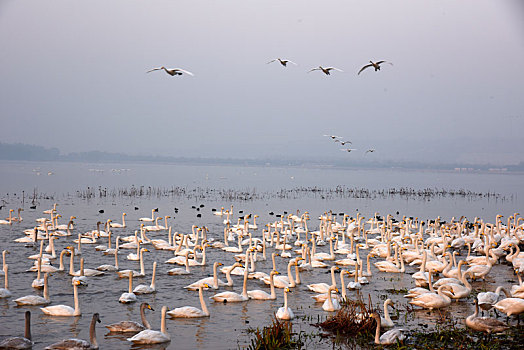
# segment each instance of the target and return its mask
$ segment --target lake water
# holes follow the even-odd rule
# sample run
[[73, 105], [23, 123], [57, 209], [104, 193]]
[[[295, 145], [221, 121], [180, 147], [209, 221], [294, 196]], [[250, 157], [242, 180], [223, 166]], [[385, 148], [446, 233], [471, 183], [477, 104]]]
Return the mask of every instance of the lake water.
[[[127, 279], [120, 280], [112, 274], [90, 278], [89, 286], [81, 288], [79, 293], [83, 316], [78, 318], [61, 318], [44, 316], [38, 307], [18, 308], [11, 299], [26, 295], [42, 293], [30, 287], [35, 273], [25, 273], [33, 262], [25, 258], [39, 250], [12, 242], [23, 235], [23, 230], [34, 227], [36, 218], [43, 217], [42, 211], [57, 203], [62, 224], [72, 215], [77, 216], [75, 234], [96, 229], [96, 222], [111, 219], [120, 223], [122, 212], [126, 212], [128, 228], [114, 231], [123, 236], [131, 235], [139, 226], [138, 218], [151, 215], [151, 208], [159, 208], [158, 216], [171, 215], [170, 224], [175, 232], [190, 233], [192, 225], [207, 226], [210, 230], [209, 237], [223, 241], [223, 220], [214, 215], [211, 209], [234, 206], [235, 217], [250, 213], [259, 215], [257, 222], [260, 226], [278, 219], [269, 213], [279, 214], [309, 211], [311, 215], [310, 230], [318, 229], [318, 216], [329, 210], [354, 216], [359, 213], [369, 219], [374, 213], [412, 216], [427, 220], [439, 216], [444, 220], [465, 216], [472, 220], [476, 216], [493, 223], [496, 214], [507, 216], [524, 209], [524, 177], [520, 174], [409, 171], [396, 169], [356, 170], [325, 168], [296, 168], [168, 165], [164, 164], [89, 164], [67, 163], [5, 162], [0, 165], [0, 184], [1, 218], [8, 217], [8, 209], [24, 208], [22, 222], [11, 225], [0, 225], [0, 251], [7, 248], [12, 298], [0, 299], [0, 339], [8, 335], [23, 335], [23, 315], [26, 308], [32, 311], [32, 331], [37, 350], [63, 338], [77, 337], [89, 340], [88, 328], [92, 312], [100, 312], [103, 325], [128, 319], [139, 321], [138, 308], [141, 301], [149, 302], [156, 311], [147, 314], [154, 330], [160, 328], [160, 310], [163, 304], [171, 308], [189, 305], [199, 307], [198, 293], [185, 291], [182, 287], [211, 273], [212, 262], [216, 260], [228, 265], [233, 263], [233, 256], [216, 249], [208, 249], [208, 266], [192, 268], [192, 274], [187, 276], [167, 276], [166, 271], [174, 266], [163, 263], [174, 255], [167, 251], [157, 251], [153, 248], [145, 255], [146, 277], [135, 279], [135, 285], [150, 283], [152, 261], [158, 261], [157, 294], [140, 296], [138, 303], [127, 305], [118, 304], [118, 296], [127, 290]], [[211, 316], [205, 319], [175, 320], [168, 319], [167, 324], [172, 340], [166, 347], [172, 349], [228, 349], [246, 346], [249, 342], [248, 327], [260, 327], [269, 323], [273, 314], [282, 303], [282, 290], [277, 288], [277, 300], [222, 304], [207, 299], [214, 293], [206, 290], [205, 295]], [[290, 304], [298, 317], [293, 322], [295, 331], [319, 331], [308, 324], [328, 314], [310, 299], [305, 284], [329, 281], [329, 275], [322, 270], [302, 274], [303, 281], [290, 296]], [[382, 274], [373, 268], [373, 282], [362, 289], [364, 295], [370, 295], [375, 303], [383, 299], [388, 288], [411, 288], [413, 283], [409, 274]], [[73, 305], [70, 277], [63, 273], [55, 273], [50, 278], [51, 304]], [[104, 327], [98, 325], [97, 336], [101, 348], [126, 349], [132, 346], [124, 337], [108, 336]], [[113, 257], [103, 256], [88, 245], [84, 245], [82, 255], [88, 268], [114, 263]], [[505, 283], [513, 277], [507, 266], [497, 265], [498, 272], [487, 283]], [[471, 312], [471, 303], [459, 302], [453, 309], [454, 317], [462, 318]], [[409, 326], [422, 322], [433, 323], [437, 318], [422, 312], [414, 316]], [[131, 250], [120, 255], [121, 268], [138, 269], [138, 264], [124, 258]], [[71, 243], [73, 237], [56, 240], [57, 252]], [[257, 270], [269, 272], [271, 261], [257, 262]], [[248, 289], [267, 289], [262, 283], [250, 279]], [[285, 274], [287, 259], [277, 258], [277, 269]], [[230, 290], [241, 292], [242, 277], [234, 276], [235, 285]], [[401, 295], [387, 295], [402, 305], [406, 303]], [[493, 289], [488, 285], [476, 281], [475, 288]], [[150, 233], [151, 238], [165, 238], [165, 233]], [[316, 347], [331, 348], [330, 342], [320, 342]], [[414, 272], [419, 268], [409, 267], [408, 272]], [[399, 319], [398, 326], [406, 326]]]

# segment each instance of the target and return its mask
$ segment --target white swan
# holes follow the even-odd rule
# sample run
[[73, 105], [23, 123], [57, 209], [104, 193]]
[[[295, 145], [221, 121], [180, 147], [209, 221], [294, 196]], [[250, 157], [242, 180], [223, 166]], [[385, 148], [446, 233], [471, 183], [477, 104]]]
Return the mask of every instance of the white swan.
[[332, 298], [332, 292], [334, 291], [338, 293], [338, 288], [337, 290], [336, 286], [333, 285], [329, 287], [328, 292], [328, 296], [326, 300], [324, 302], [321, 308], [325, 311], [331, 312], [336, 311], [341, 309], [341, 305], [337, 299]]
[[81, 282], [76, 282], [78, 283], [73, 284], [74, 300], [74, 310], [72, 307], [65, 305], [60, 305], [48, 306], [41, 309], [44, 314], [52, 316], [69, 316], [67, 317], [76, 316], [81, 316], [81, 312], [78, 295], [78, 286]]
[[144, 330], [132, 337], [127, 339], [127, 340], [132, 342], [136, 344], [155, 344], [169, 342], [170, 340], [170, 336], [167, 332], [166, 327], [166, 320], [167, 306], [162, 306], [161, 326], [161, 330], [159, 331], [147, 329], [148, 330]]
[[123, 321], [113, 324], [104, 326], [109, 329], [110, 332], [115, 333], [124, 333], [139, 332], [146, 329], [151, 329], [151, 327], [145, 316], [145, 308], [155, 311], [148, 303], [142, 303], [140, 306], [140, 313], [142, 324], [132, 321]]
[[218, 278], [217, 273], [217, 268], [223, 264], [216, 261], [213, 265], [213, 277], [207, 277], [199, 280], [189, 285], [184, 287], [185, 288], [191, 290], [197, 290], [200, 285], [207, 284], [213, 289], [217, 289], [221, 286], [233, 286], [233, 281], [231, 277], [231, 271], [236, 267], [242, 267], [242, 265], [237, 262], [231, 266], [229, 268], [226, 272], [226, 277], [227, 283]]
[[156, 291], [156, 287], [155, 283], [156, 271], [157, 264], [156, 260], [153, 264], [153, 268], [151, 284], [149, 286], [141, 284], [135, 287], [133, 291], [134, 294], [148, 294], [155, 293]]
[[122, 214], [122, 224], [118, 223], [109, 222], [111, 223], [108, 225], [112, 228], [126, 228], [125, 216], [127, 215], [124, 211]]
[[415, 305], [420, 306], [424, 308], [428, 308], [431, 310], [448, 306], [451, 302], [451, 298], [446, 295], [442, 293], [443, 289], [448, 289], [453, 295], [453, 292], [451, 291], [452, 287], [447, 285], [443, 285], [438, 288], [437, 294], [432, 293], [428, 293], [422, 294], [412, 299], [409, 303]]
[[278, 274], [278, 271], [274, 270], [273, 269], [270, 273], [270, 294], [264, 291], [260, 290], [252, 290], [247, 292], [248, 296], [250, 299], [263, 300], [275, 300], [276, 296], [274, 284], [274, 275]]
[[38, 295], [29, 295], [15, 299], [14, 301], [18, 306], [35, 305], [47, 305], [51, 302], [50, 301], [48, 289], [48, 274], [47, 272], [44, 276], [44, 282], [43, 297]]
[[375, 71], [379, 71], [381, 69], [380, 65], [384, 63], [388, 63], [388, 64], [392, 65], [392, 63], [382, 60], [380, 61], [375, 62], [371, 61], [368, 61], [371, 63], [362, 67], [357, 74], [358, 75], [364, 70], [368, 68], [373, 67]]
[[96, 337], [96, 323], [101, 322], [98, 313], [94, 313], [92, 318], [90, 326], [90, 341], [79, 339], [74, 338], [60, 341], [45, 348], [47, 350], [62, 350], [66, 349], [91, 350], [95, 350], [99, 348]]
[[155, 219], [154, 214], [157, 210], [156, 209], [152, 209], [152, 213], [151, 218], [145, 217], [140, 218], [137, 220], [144, 222], [153, 222]]
[[390, 317], [389, 313], [388, 306], [389, 305], [394, 308], [394, 304], [392, 300], [388, 298], [384, 303], [383, 305], [384, 311], [384, 317], [381, 317], [381, 326], [384, 328], [390, 328], [394, 326], [394, 324]]
[[337, 266], [332, 266], [330, 270], [331, 270], [331, 284], [323, 283], [319, 283], [307, 285], [308, 289], [314, 292], [319, 293], [327, 293], [329, 289], [330, 286], [332, 285], [336, 286], [335, 271], [339, 269]]
[[145, 248], [141, 248], [140, 251], [140, 272], [133, 270], [128, 269], [124, 270], [116, 271], [117, 274], [119, 278], [125, 278], [129, 276], [129, 272], [133, 272], [133, 277], [141, 277], [145, 276], [145, 271], [143, 254], [144, 252], [148, 252], [150, 251]]
[[290, 293], [291, 292], [289, 288], [285, 288], [284, 291], [284, 305], [278, 309], [275, 315], [277, 319], [286, 320], [290, 320], [294, 318], [295, 317], [293, 312], [289, 306], [288, 308], [288, 293]]
[[216, 294], [210, 298], [217, 302], [240, 302], [248, 300], [247, 287], [248, 274], [248, 270], [247, 266], [249, 258], [249, 253], [246, 259], [246, 266], [244, 270], [244, 276], [242, 293], [241, 294], [234, 292], [227, 291]]
[[290, 63], [294, 65], [298, 65], [296, 63], [290, 60], [278, 58], [272, 60], [266, 63], [269, 64], [273, 62], [278, 61], [282, 66], [286, 67], [288, 63]]
[[198, 287], [199, 298], [201, 306], [201, 309], [195, 308], [197, 307], [187, 306], [176, 308], [166, 313], [171, 317], [174, 318], [188, 318], [209, 317], [210, 315], [208, 309], [203, 297], [203, 288], [209, 288], [209, 285], [203, 284]]
[[8, 271], [8, 264], [7, 264], [3, 266], [4, 276], [4, 288], [0, 288], [0, 299], [3, 298], [7, 298], [12, 296], [12, 294], [9, 290]]
[[129, 278], [129, 285], [128, 292], [126, 293], [122, 293], [122, 294], [119, 299], [120, 304], [121, 303], [129, 303], [136, 302], [137, 300], [137, 296], [133, 292], [133, 272], [131, 271], [130, 270], [128, 274]]

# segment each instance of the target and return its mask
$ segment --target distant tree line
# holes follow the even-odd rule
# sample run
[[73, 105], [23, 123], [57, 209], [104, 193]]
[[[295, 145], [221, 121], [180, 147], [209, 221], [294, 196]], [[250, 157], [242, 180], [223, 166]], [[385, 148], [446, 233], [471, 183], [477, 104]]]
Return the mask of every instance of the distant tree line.
[[496, 171], [519, 172], [524, 171], [524, 161], [516, 165], [496, 166], [485, 164], [481, 165], [463, 164], [431, 164], [419, 162], [372, 161], [364, 162], [355, 162], [351, 164], [341, 160], [285, 159], [246, 159], [224, 158], [199, 158], [160, 156], [142, 156], [98, 151], [80, 152], [61, 154], [57, 148], [46, 148], [41, 146], [22, 144], [9, 144], [0, 142], [0, 160], [50, 161], [80, 162], [93, 163], [128, 162], [168, 163], [177, 164], [210, 165], [266, 166], [293, 166], [297, 167], [306, 166], [353, 168], [394, 168], [438, 170], [446, 170], [467, 169], [467, 171]]

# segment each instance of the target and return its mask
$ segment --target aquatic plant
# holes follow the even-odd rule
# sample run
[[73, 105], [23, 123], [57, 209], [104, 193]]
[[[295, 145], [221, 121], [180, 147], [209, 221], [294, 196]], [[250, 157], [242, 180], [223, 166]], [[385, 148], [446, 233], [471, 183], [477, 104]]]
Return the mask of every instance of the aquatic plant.
[[274, 318], [271, 325], [265, 327], [261, 330], [258, 328], [254, 330], [249, 330], [254, 334], [254, 338], [251, 339], [251, 342], [247, 349], [252, 350], [290, 349], [301, 349], [304, 347], [304, 343], [301, 339], [300, 334], [293, 333], [292, 328], [292, 322], [281, 321], [275, 318]]

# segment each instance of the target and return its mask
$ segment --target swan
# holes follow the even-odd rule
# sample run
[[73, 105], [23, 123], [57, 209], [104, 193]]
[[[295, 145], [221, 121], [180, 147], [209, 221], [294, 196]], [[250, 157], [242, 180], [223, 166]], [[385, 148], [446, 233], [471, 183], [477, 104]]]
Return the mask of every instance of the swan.
[[51, 350], [55, 349], [59, 350], [68, 349], [80, 349], [78, 350], [85, 349], [85, 350], [92, 349], [97, 349], [99, 348], [96, 337], [96, 323], [101, 322], [98, 313], [94, 313], [91, 321], [90, 328], [90, 340], [89, 342], [85, 340], [79, 339], [74, 338], [60, 341], [49, 346], [44, 349]]
[[145, 271], [143, 255], [144, 252], [148, 252], [150, 251], [145, 248], [141, 248], [140, 253], [140, 272], [134, 271], [136, 270], [125, 269], [127, 270], [116, 271], [117, 274], [119, 278], [125, 278], [129, 276], [129, 272], [133, 272], [133, 277], [141, 277], [145, 276]]
[[506, 298], [499, 301], [495, 304], [492, 306], [496, 309], [506, 314], [508, 317], [512, 315], [518, 315], [524, 312], [524, 299], [523, 299], [511, 297], [510, 298]]
[[132, 337], [127, 339], [127, 340], [132, 342], [136, 344], [155, 344], [169, 342], [170, 340], [170, 335], [166, 331], [166, 318], [167, 306], [162, 306], [161, 326], [161, 330], [159, 331], [147, 329], [140, 332]]
[[141, 284], [136, 287], [133, 291], [134, 294], [148, 294], [155, 293], [156, 291], [155, 283], [156, 271], [157, 264], [156, 260], [153, 264], [153, 267], [152, 278], [150, 286], [145, 285]]
[[140, 306], [140, 313], [142, 324], [132, 321], [123, 321], [113, 324], [107, 325], [104, 327], [108, 328], [110, 332], [115, 333], [139, 332], [146, 329], [151, 329], [151, 327], [145, 316], [145, 309], [149, 309], [153, 311], [155, 310], [147, 303], [142, 303]]
[[11, 337], [4, 340], [0, 342], [0, 349], [31, 349], [33, 346], [30, 327], [31, 323], [31, 312], [26, 310], [25, 315], [25, 332], [24, 337]]
[[199, 280], [189, 285], [184, 287], [185, 288], [191, 290], [197, 290], [200, 285], [206, 284], [210, 285], [212, 289], [217, 289], [221, 286], [233, 286], [233, 281], [231, 278], [231, 272], [236, 266], [241, 267], [242, 265], [237, 262], [231, 266], [229, 268], [226, 272], [226, 277], [227, 283], [219, 279], [217, 275], [217, 268], [223, 264], [216, 261], [213, 265], [213, 277], [207, 277]]
[[368, 68], [373, 67], [375, 71], [379, 71], [381, 69], [380, 65], [384, 63], [388, 63], [388, 64], [392, 65], [392, 63], [382, 60], [380, 61], [375, 62], [371, 61], [368, 61], [371, 63], [362, 67], [357, 74], [358, 75], [364, 70]]
[[[112, 265], [106, 264], [98, 266], [96, 269], [100, 271], [117, 271], [119, 270], [118, 257], [118, 249], [114, 251], [115, 261], [115, 265]], [[118, 241], [118, 236], [117, 239]]]
[[289, 288], [285, 288], [284, 291], [284, 306], [280, 307], [277, 311], [275, 315], [277, 319], [286, 320], [290, 320], [294, 318], [294, 314], [290, 307], [288, 307], [288, 293], [290, 293], [291, 292]]
[[[186, 275], [191, 273], [189, 267], [189, 260], [188, 255], [189, 257], [189, 252], [186, 252], [185, 256], [185, 268], [174, 268], [167, 271], [167, 274], [170, 275]], [[177, 256], [175, 259], [178, 258]]]
[[4, 288], [0, 288], [0, 299], [3, 298], [7, 298], [12, 296], [12, 294], [9, 290], [8, 271], [8, 264], [7, 264], [3, 266], [4, 276]]
[[298, 65], [296, 63], [290, 60], [278, 58], [272, 60], [266, 63], [269, 64], [273, 62], [278, 61], [282, 66], [287, 67], [287, 64], [290, 63], [294, 65]]
[[498, 301], [499, 295], [501, 291], [505, 291], [504, 292], [508, 298], [512, 296], [501, 286], [498, 286], [495, 292], [482, 292], [477, 294], [478, 306], [483, 310], [487, 311], [491, 309], [492, 309], [493, 305]]
[[374, 318], [377, 324], [375, 335], [375, 344], [380, 344], [385, 345], [394, 344], [398, 341], [402, 342], [406, 337], [403, 333], [402, 334], [403, 329], [393, 329], [386, 332], [380, 337], [381, 325], [381, 320], [380, 316], [376, 313], [371, 313], [370, 317]]
[[319, 66], [319, 67], [311, 69], [308, 73], [313, 71], [318, 70], [322, 71], [324, 74], [329, 75], [331, 70], [337, 70], [335, 71], [343, 72], [342, 70], [334, 67], [325, 67]]
[[122, 214], [122, 224], [118, 223], [116, 223], [110, 222], [109, 227], [112, 228], [126, 228], [125, 216], [127, 215], [124, 211]]
[[74, 304], [74, 310], [72, 307], [64, 305], [60, 305], [48, 306], [41, 309], [44, 314], [52, 316], [81, 316], [81, 312], [80, 307], [78, 295], [78, 286], [81, 282], [77, 282], [73, 284]]
[[248, 296], [250, 299], [263, 300], [275, 300], [276, 296], [274, 284], [274, 275], [280, 274], [279, 273], [279, 272], [273, 269], [270, 273], [270, 294], [264, 291], [260, 290], [252, 290], [247, 292]]
[[147, 73], [159, 70], [163, 70], [168, 74], [172, 76], [178, 75], [187, 74], [191, 76], [194, 76], [194, 74], [186, 70], [179, 68], [165, 68], [163, 65], [162, 67], [154, 68], [146, 72]]
[[228, 291], [216, 294], [210, 298], [217, 302], [240, 302], [248, 300], [247, 287], [248, 274], [248, 270], [247, 266], [250, 254], [246, 258], [246, 266], [244, 269], [244, 273], [243, 286], [242, 293], [240, 294], [233, 292]]
[[153, 222], [155, 219], [154, 214], [157, 210], [156, 209], [152, 209], [152, 213], [151, 218], [145, 217], [140, 218], [137, 220], [144, 222]]
[[457, 284], [451, 283], [446, 285], [451, 287], [453, 294], [452, 298], [455, 299], [465, 298], [468, 297], [472, 290], [472, 286], [470, 284], [467, 279], [467, 274], [470, 278], [474, 275], [470, 272], [465, 272], [467, 273], [462, 274], [461, 279], [462, 284]]
[[44, 276], [44, 284], [43, 297], [38, 295], [29, 295], [15, 299], [14, 301], [18, 306], [35, 305], [48, 305], [50, 302], [49, 294], [48, 289], [48, 274], [47, 272]]
[[[410, 304], [420, 306], [424, 308], [428, 308], [431, 310], [448, 306], [451, 302], [451, 298], [441, 292], [445, 289], [450, 290], [453, 288], [447, 285], [444, 285], [439, 287], [436, 294], [432, 293], [428, 293], [422, 294], [414, 298], [409, 302]], [[449, 292], [453, 295], [452, 291]]]
[[127, 293], [122, 293], [122, 294], [119, 299], [120, 304], [121, 303], [129, 303], [136, 302], [137, 300], [136, 294], [133, 293], [133, 272], [131, 271], [130, 270], [128, 274], [129, 278], [129, 288]]
[[389, 305], [394, 308], [394, 304], [392, 300], [391, 299], [387, 299], [384, 303], [383, 305], [384, 311], [384, 317], [381, 317], [381, 327], [384, 328], [390, 328], [394, 326], [394, 324], [390, 317], [389, 313], [388, 306]]
[[493, 333], [499, 333], [504, 331], [510, 328], [507, 324], [498, 320], [492, 318], [486, 317], [478, 317], [479, 305], [478, 301], [479, 300], [475, 299], [475, 313], [467, 317], [465, 322], [466, 326], [476, 331], [480, 331], [488, 333], [488, 334]]
[[334, 290], [337, 294], [338, 292], [338, 288], [335, 288], [337, 287], [333, 285], [329, 287], [328, 291], [328, 295], [327, 299], [323, 302], [322, 309], [329, 312], [336, 311], [341, 309], [341, 305], [337, 299], [332, 298], [332, 293]]
[[330, 286], [332, 285], [336, 286], [335, 271], [340, 269], [336, 266], [332, 266], [330, 270], [331, 272], [331, 281], [332, 281], [331, 285], [330, 285], [326, 283], [319, 283], [307, 285], [308, 289], [314, 292], [319, 293], [327, 293], [329, 289]]
[[166, 313], [171, 317], [174, 318], [189, 318], [208, 317], [210, 316], [209, 312], [203, 297], [203, 288], [209, 288], [209, 285], [203, 284], [198, 287], [199, 298], [201, 306], [201, 309], [196, 308], [191, 306], [186, 306], [174, 309]]
[[[274, 277], [274, 286], [278, 288], [284, 288], [288, 287], [292, 288], [296, 286], [296, 284], [295, 280], [292, 275], [291, 270], [291, 266], [297, 264], [297, 261], [292, 259], [293, 260], [290, 260], [287, 266], [287, 276], [278, 276]], [[266, 284], [270, 285], [270, 281], [269, 278], [265, 278], [261, 280]]]

